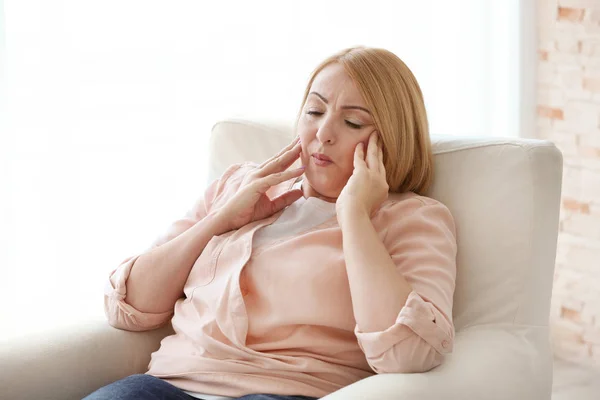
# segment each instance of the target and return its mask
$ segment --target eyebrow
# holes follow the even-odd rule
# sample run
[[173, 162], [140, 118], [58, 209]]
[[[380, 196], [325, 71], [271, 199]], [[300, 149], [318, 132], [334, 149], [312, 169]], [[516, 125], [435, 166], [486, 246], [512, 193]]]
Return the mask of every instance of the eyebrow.
[[[363, 107], [359, 106], [351, 105], [341, 106], [342, 109], [354, 109], [361, 110], [371, 115], [371, 112], [367, 109]], [[316, 92], [313, 91], [309, 93], [309, 97], [312, 93], [313, 94], [319, 97], [324, 103], [328, 104], [328, 100], [323, 96], [320, 94]]]

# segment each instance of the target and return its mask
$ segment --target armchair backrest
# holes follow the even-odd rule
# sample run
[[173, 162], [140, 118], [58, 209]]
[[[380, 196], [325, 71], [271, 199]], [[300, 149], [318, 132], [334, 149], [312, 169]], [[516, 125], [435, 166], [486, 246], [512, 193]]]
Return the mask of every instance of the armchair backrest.
[[[435, 175], [432, 187], [427, 195], [444, 203], [453, 214], [457, 226], [458, 242], [457, 277], [453, 314], [456, 331], [475, 325], [496, 324], [548, 326], [556, 250], [562, 176], [562, 155], [552, 142], [532, 139], [504, 138], [480, 138], [445, 136], [432, 136], [435, 165]], [[293, 135], [293, 124], [277, 121], [249, 121], [232, 119], [219, 122], [213, 127], [210, 141], [208, 181], [217, 178], [230, 164], [246, 161], [262, 162], [288, 144]]]

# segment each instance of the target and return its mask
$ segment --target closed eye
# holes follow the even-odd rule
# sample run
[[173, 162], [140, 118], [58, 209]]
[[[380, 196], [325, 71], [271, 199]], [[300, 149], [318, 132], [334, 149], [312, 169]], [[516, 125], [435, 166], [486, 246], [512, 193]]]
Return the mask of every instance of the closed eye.
[[[355, 129], [361, 129], [362, 127], [362, 125], [355, 124], [347, 120], [345, 120], [346, 124], [352, 128]], [[310, 115], [318, 117], [319, 116], [323, 115], [323, 113], [322, 112], [312, 111], [307, 111], [307, 114]]]

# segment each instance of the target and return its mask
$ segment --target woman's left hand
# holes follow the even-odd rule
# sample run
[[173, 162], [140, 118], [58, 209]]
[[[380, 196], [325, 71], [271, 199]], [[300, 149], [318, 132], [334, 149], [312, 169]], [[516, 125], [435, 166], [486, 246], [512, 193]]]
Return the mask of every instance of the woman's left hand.
[[388, 197], [389, 187], [386, 180], [386, 173], [383, 161], [383, 153], [380, 140], [377, 131], [374, 131], [369, 138], [366, 157], [363, 142], [358, 143], [355, 149], [354, 156], [354, 168], [353, 173], [338, 197], [336, 203], [336, 209], [338, 222], [341, 226], [343, 219], [361, 212], [365, 213], [370, 217]]

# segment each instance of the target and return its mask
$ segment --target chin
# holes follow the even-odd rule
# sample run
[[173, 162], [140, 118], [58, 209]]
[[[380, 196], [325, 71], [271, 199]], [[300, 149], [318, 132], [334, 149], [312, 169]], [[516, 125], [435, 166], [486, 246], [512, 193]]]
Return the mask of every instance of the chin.
[[304, 175], [304, 179], [311, 187], [315, 191], [319, 194], [326, 197], [333, 198], [337, 198], [341, 190], [336, 189], [337, 185], [336, 185], [328, 180], [321, 174], [309, 173], [313, 171], [310, 171]]

